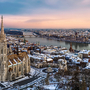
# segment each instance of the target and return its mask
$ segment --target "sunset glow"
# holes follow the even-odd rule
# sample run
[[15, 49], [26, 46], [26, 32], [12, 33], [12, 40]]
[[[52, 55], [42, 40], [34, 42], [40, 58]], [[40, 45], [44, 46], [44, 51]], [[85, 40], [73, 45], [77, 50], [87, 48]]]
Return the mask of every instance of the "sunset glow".
[[[0, 14], [4, 16], [4, 27], [7, 28], [90, 28], [90, 1], [88, 0], [64, 0], [66, 1], [60, 0], [29, 0], [23, 1], [25, 0], [20, 1], [16, 0], [0, 0]], [[8, 4], [7, 5], [7, 6], [4, 5]], [[3, 6], [3, 10], [2, 8]]]

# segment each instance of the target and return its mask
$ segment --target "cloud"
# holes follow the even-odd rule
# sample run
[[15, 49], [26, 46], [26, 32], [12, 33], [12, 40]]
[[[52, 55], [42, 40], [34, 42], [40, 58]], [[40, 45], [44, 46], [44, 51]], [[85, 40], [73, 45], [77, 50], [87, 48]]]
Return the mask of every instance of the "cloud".
[[25, 15], [29, 14], [27, 15], [34, 14], [47, 14], [51, 13], [64, 12], [70, 11], [74, 12], [74, 10], [82, 9], [83, 7], [83, 9], [86, 8], [84, 9], [90, 8], [89, 2], [90, 2], [89, 0], [0, 0], [0, 14], [13, 14], [22, 15], [23, 13], [23, 15], [27, 14]]
[[[54, 5], [60, 2], [60, 0], [43, 0], [43, 2], [49, 5]], [[61, 0], [61, 1], [62, 1], [63, 0]]]
[[58, 14], [58, 16], [52, 15], [25, 15], [27, 16], [21, 15], [5, 15], [4, 18], [4, 27], [7, 28], [7, 27], [10, 28], [90, 28], [90, 21], [87, 21], [90, 15], [90, 12], [87, 17], [87, 14], [86, 14], [82, 16], [81, 17], [81, 13], [78, 17], [77, 13], [75, 14], [74, 12], [73, 15], [70, 13], [66, 14], [68, 13], [63, 13], [65, 14], [60, 15], [62, 14]]
[[63, 20], [65, 19], [33, 19], [25, 21], [28, 22], [41, 22], [50, 21], [54, 21]]
[[[71, 24], [72, 24], [74, 28], [74, 23], [78, 28], [80, 24], [84, 25], [85, 23], [86, 27], [88, 24], [88, 28], [90, 26], [89, 23], [90, 25], [89, 21], [84, 21], [89, 19], [90, 15], [89, 10], [90, 12], [90, 0], [0, 0], [0, 14], [3, 14], [5, 17], [5, 24], [10, 25], [8, 26], [28, 27], [33, 27], [31, 26], [40, 27], [53, 27], [51, 26], [56, 27], [58, 27], [63, 26], [61, 27], [67, 26], [67, 28], [69, 24], [69, 28]], [[49, 22], [48, 24], [46, 23]]]
[[86, 5], [90, 5], [90, 0], [83, 0], [81, 3], [81, 4]]
[[8, 0], [0, 0], [0, 2], [6, 2], [10, 0]]
[[14, 2], [16, 0], [0, 0], [0, 3], [9, 2]]

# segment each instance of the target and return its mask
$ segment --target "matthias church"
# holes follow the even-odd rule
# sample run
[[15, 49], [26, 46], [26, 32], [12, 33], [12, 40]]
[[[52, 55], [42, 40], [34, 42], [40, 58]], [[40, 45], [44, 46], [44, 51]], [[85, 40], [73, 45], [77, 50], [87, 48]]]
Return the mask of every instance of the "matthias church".
[[15, 80], [17, 77], [22, 77], [25, 75], [23, 74], [28, 74], [30, 71], [30, 60], [28, 56], [25, 52], [17, 54], [13, 54], [7, 55], [7, 43], [6, 36], [4, 32], [3, 20], [3, 16], [1, 16], [1, 25], [0, 40], [0, 81], [2, 82]]

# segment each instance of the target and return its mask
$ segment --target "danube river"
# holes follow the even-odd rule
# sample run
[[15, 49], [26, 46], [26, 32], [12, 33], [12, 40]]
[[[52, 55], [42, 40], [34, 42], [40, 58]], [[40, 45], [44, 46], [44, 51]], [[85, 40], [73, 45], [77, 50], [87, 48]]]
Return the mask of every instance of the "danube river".
[[[68, 50], [70, 47], [70, 42], [61, 41], [49, 40], [45, 38], [37, 38], [39, 37], [32, 38], [26, 37], [26, 40], [29, 40], [27, 41], [31, 43], [35, 43], [39, 42], [41, 46], [42, 45], [48, 45], [48, 46], [52, 45], [57, 46], [66, 47]], [[72, 48], [78, 50], [88, 49], [89, 51], [90, 47], [90, 44], [79, 43], [73, 42], [72, 44]]]

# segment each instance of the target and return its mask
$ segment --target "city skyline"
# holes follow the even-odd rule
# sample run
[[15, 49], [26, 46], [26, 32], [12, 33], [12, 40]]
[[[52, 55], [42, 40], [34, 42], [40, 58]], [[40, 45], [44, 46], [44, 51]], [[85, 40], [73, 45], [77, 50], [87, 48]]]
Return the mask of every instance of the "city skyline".
[[3, 15], [4, 17], [4, 27], [7, 28], [68, 28], [90, 28], [90, 11], [89, 13], [90, 5], [90, 1], [88, 0], [74, 0], [76, 1], [68, 0], [65, 1], [61, 0], [29, 0], [31, 1], [27, 0], [26, 1], [22, 0], [4, 0], [0, 0], [0, 15]]

